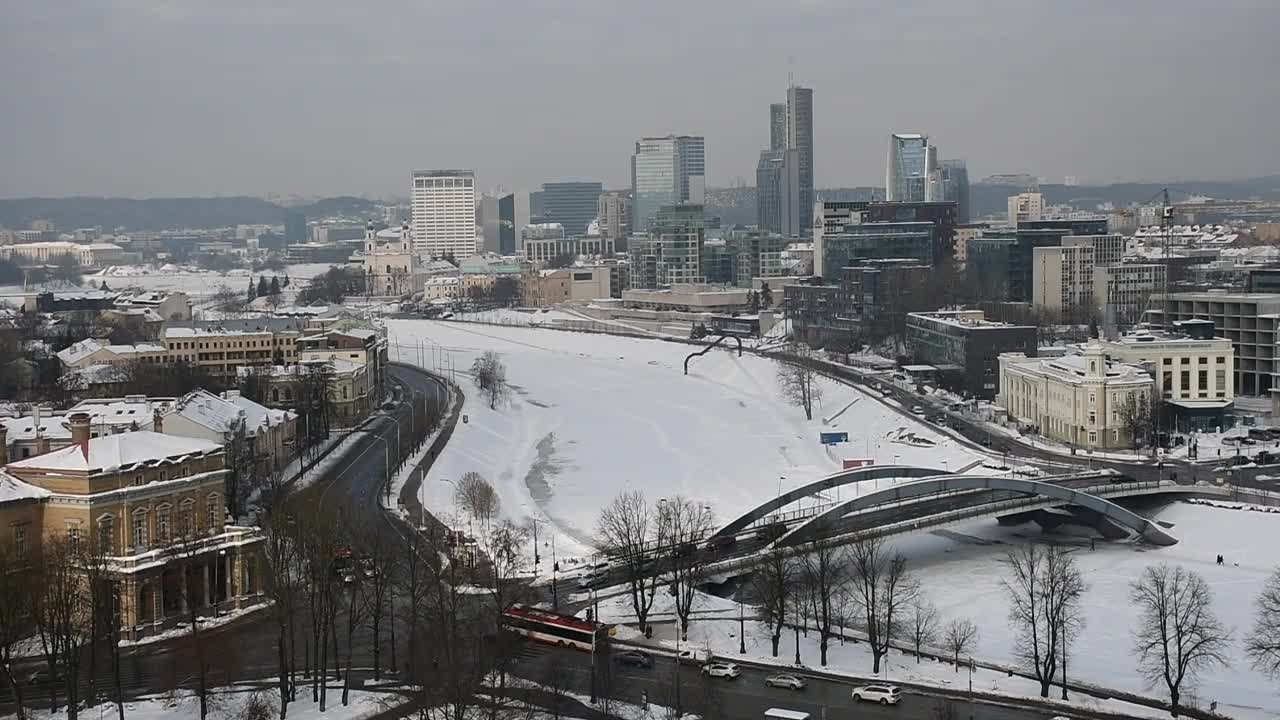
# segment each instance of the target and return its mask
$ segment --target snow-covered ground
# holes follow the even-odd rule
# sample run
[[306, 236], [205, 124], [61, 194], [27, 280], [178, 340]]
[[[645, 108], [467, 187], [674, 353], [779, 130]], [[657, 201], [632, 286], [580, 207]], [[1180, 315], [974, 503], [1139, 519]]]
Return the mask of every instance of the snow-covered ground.
[[[1159, 697], [1161, 689], [1148, 690], [1136, 672], [1130, 633], [1138, 615], [1128, 600], [1129, 584], [1148, 565], [1163, 562], [1183, 565], [1203, 575], [1214, 591], [1214, 612], [1236, 632], [1229, 668], [1207, 673], [1193, 695], [1203, 707], [1217, 699], [1220, 711], [1237, 718], [1280, 718], [1280, 689], [1250, 667], [1238, 642], [1251, 631], [1255, 599], [1280, 557], [1275, 550], [1280, 538], [1280, 518], [1275, 514], [1203, 504], [1180, 503], [1165, 507], [1154, 514], [1181, 542], [1162, 549], [1129, 543], [1097, 543], [1095, 551], [1082, 544], [1075, 555], [1090, 586], [1085, 599], [1086, 629], [1074, 648], [1068, 674], [1083, 682]], [[1008, 545], [1042, 535], [1038, 526], [1002, 527], [993, 522], [979, 522], [945, 531], [895, 538], [892, 544], [906, 555], [944, 619], [970, 618], [980, 626], [980, 637], [974, 658], [1012, 666], [1013, 629], [1006, 618], [1007, 600], [1001, 581], [1005, 573], [1003, 561]], [[696, 609], [689, 642], [731, 656], [737, 653], [737, 605], [708, 595]], [[946, 674], [896, 654], [890, 676], [919, 682], [952, 681]], [[982, 671], [975, 676], [975, 687], [1010, 694], [1036, 694], [1029, 681], [1006, 678], [998, 672]], [[870, 673], [870, 659], [860, 645], [847, 645], [834, 655], [833, 666], [856, 673]], [[633, 620], [627, 596], [600, 601], [602, 617], [622, 621]], [[768, 654], [767, 630], [761, 625], [748, 628], [749, 653]], [[817, 665], [816, 638], [802, 639], [802, 662]], [[669, 597], [659, 592], [656, 619], [671, 621], [674, 617]], [[784, 659], [792, 657], [792, 638], [783, 638]], [[1226, 565], [1215, 565], [1218, 553], [1225, 555]]]
[[[405, 361], [427, 356], [429, 366], [451, 358], [467, 400], [463, 412], [466, 416], [423, 484], [422, 500], [445, 520], [465, 525], [455, 511], [450, 483], [470, 471], [478, 472], [498, 490], [505, 515], [520, 520], [539, 517], [543, 557], [551, 556], [549, 526], [554, 529], [559, 558], [589, 554], [600, 508], [623, 490], [641, 490], [652, 500], [679, 494], [711, 504], [719, 519], [726, 522], [771, 496], [837, 471], [844, 457], [871, 457], [881, 464], [895, 462], [957, 469], [980, 462], [984, 457], [846, 386], [822, 380], [823, 395], [811, 421], [779, 395], [773, 361], [719, 350], [692, 359], [687, 377], [681, 364], [694, 347], [677, 343], [599, 335], [418, 320], [388, 320], [389, 335]], [[486, 349], [501, 354], [513, 392], [510, 405], [491, 411], [463, 372]], [[850, 443], [830, 448], [818, 443], [820, 431], [848, 431]], [[420, 342], [428, 352], [415, 353]]]
[[[287, 714], [288, 720], [358, 720], [376, 715], [399, 703], [399, 697], [393, 693], [354, 689], [350, 691], [349, 705], [341, 705], [341, 687], [329, 687], [325, 711], [321, 712], [317, 703], [312, 701], [309, 688], [304, 692], [300, 687], [297, 700], [289, 704]], [[125, 717], [129, 720], [194, 720], [200, 717], [199, 699], [194, 693], [180, 691], [162, 696], [140, 699], [124, 703]], [[242, 717], [247, 704], [252, 696], [264, 702], [278, 714], [278, 693], [272, 689], [258, 689], [270, 685], [270, 680], [253, 685], [235, 685], [227, 687], [214, 688], [209, 696], [210, 718], [221, 720]], [[80, 710], [79, 716], [83, 718], [116, 718], [116, 706], [108, 703]], [[45, 709], [28, 713], [35, 720], [49, 720], [66, 717], [65, 711], [52, 714]]]
[[[269, 600], [249, 607], [229, 610], [221, 612], [218, 616], [202, 616], [198, 618], [199, 627], [202, 631], [222, 626], [238, 620], [250, 614], [270, 608], [274, 602]], [[121, 647], [125, 647], [149, 644], [169, 640], [190, 634], [190, 623], [181, 623], [165, 631], [136, 640], [122, 640], [118, 642]]]
[[[155, 290], [180, 290], [193, 297], [212, 295], [224, 284], [236, 290], [246, 288], [250, 276], [287, 276], [292, 280], [308, 280], [318, 274], [325, 272], [331, 265], [314, 263], [289, 265], [282, 270], [265, 270], [258, 272], [240, 269], [222, 273], [169, 265], [165, 266], [115, 266], [84, 276], [84, 287], [88, 289], [90, 281], [98, 284], [105, 280], [112, 290], [120, 291], [128, 289]], [[22, 285], [0, 286], [0, 298], [8, 299], [11, 303], [22, 296], [24, 292]], [[291, 282], [290, 290], [296, 289]]]

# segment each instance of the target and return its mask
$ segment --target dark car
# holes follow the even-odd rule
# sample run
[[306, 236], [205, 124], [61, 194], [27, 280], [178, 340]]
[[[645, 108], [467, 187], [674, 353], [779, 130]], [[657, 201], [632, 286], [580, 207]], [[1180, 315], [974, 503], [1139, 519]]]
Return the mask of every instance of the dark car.
[[618, 653], [615, 657], [616, 662], [623, 665], [648, 669], [653, 667], [654, 662], [652, 656], [641, 651], [633, 650]]

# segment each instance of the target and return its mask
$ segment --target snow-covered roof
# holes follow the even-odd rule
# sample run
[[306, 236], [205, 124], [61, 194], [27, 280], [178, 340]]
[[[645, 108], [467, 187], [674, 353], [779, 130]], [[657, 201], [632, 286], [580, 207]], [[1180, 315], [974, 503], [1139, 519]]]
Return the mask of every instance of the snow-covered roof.
[[236, 405], [244, 415], [248, 432], [252, 434], [260, 427], [275, 427], [297, 416], [292, 411], [269, 408], [241, 395], [238, 391], [228, 391], [223, 398], [226, 402]]
[[22, 500], [45, 498], [52, 494], [51, 491], [26, 483], [0, 470], [0, 504]]
[[39, 435], [54, 441], [61, 441], [70, 439], [70, 432], [65, 423], [65, 415], [60, 415], [42, 414], [37, 425], [36, 417], [30, 415], [19, 417], [0, 419], [0, 424], [3, 424], [7, 432], [6, 441], [10, 443], [22, 440], [34, 440]]
[[238, 374], [243, 376], [255, 372], [264, 373], [273, 377], [285, 377], [304, 373], [309, 365], [328, 364], [336, 375], [343, 375], [358, 372], [366, 366], [362, 363], [355, 362], [342, 358], [332, 357], [326, 360], [320, 360], [305, 362], [289, 365], [275, 365], [267, 367], [261, 366], [257, 367], [241, 366], [237, 369]]
[[71, 365], [75, 364], [81, 361], [108, 346], [94, 339], [86, 339], [74, 343], [66, 348], [58, 352], [57, 356], [64, 364]]
[[232, 431], [242, 418], [242, 412], [239, 406], [203, 389], [198, 389], [189, 393], [176, 401], [173, 408], [166, 416], [176, 414], [217, 432], [227, 433]]
[[70, 446], [48, 453], [10, 463], [9, 468], [17, 470], [27, 469], [66, 472], [116, 472], [144, 465], [179, 462], [191, 457], [204, 455], [220, 451], [221, 445], [203, 440], [162, 434], [149, 431], [139, 431], [102, 436], [91, 439], [85, 443]]

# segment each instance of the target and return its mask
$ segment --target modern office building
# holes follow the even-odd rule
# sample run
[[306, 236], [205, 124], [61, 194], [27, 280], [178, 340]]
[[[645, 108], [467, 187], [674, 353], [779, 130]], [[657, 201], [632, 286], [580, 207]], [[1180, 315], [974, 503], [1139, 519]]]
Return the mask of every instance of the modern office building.
[[915, 362], [933, 365], [938, 369], [938, 376], [944, 387], [971, 397], [993, 399], [999, 391], [999, 357], [1002, 353], [1015, 352], [1034, 358], [1037, 347], [1037, 327], [1030, 325], [1018, 325], [987, 321], [982, 310], [962, 310], [909, 313], [906, 319], [906, 341], [908, 352]]
[[1095, 252], [1093, 247], [1087, 245], [1033, 247], [1032, 291], [1031, 302], [1035, 308], [1048, 311], [1054, 319], [1079, 323], [1095, 317], [1096, 307], [1094, 303], [1093, 281]]
[[818, 248], [815, 243], [815, 271], [829, 281], [838, 280], [841, 268], [859, 264], [863, 261], [882, 259], [908, 259], [924, 264], [931, 264], [933, 258], [934, 224], [926, 222], [877, 222], [849, 225], [840, 233], [823, 237], [821, 245], [821, 271], [816, 268], [819, 261]]
[[938, 173], [937, 148], [929, 144], [927, 135], [896, 133], [890, 136], [886, 169], [886, 198], [890, 201], [912, 201], [919, 202], [941, 200], [941, 180]]
[[498, 234], [499, 239], [497, 253], [506, 256], [519, 254], [523, 252], [520, 246], [521, 229], [530, 224], [532, 218], [530, 198], [530, 193], [526, 191], [519, 191], [501, 197], [498, 202], [499, 222]]
[[772, 103], [770, 107], [770, 151], [781, 151], [787, 149], [787, 103]]
[[625, 249], [626, 239], [631, 232], [632, 222], [632, 202], [628, 191], [615, 190], [602, 193], [599, 197], [597, 203], [597, 215], [600, 225], [600, 232], [602, 236], [613, 241], [621, 249]]
[[906, 312], [902, 300], [927, 284], [931, 266], [907, 260], [879, 260], [840, 269], [837, 283], [822, 285], [783, 283], [785, 317], [791, 322], [794, 336], [810, 344], [816, 344], [834, 340], [851, 340], [854, 335], [872, 331], [877, 323], [882, 327], [892, 327], [901, 319], [899, 315]]
[[[765, 235], [753, 233], [733, 236], [727, 240], [732, 253], [733, 263], [732, 283], [736, 286], [750, 288], [755, 278], [778, 277], [784, 275], [786, 268], [783, 263], [783, 256], [789, 240], [779, 235]], [[781, 294], [777, 294], [777, 299], [781, 301]]]
[[482, 253], [499, 253], [501, 235], [500, 226], [499, 197], [491, 194], [486, 194], [481, 197], [479, 205], [479, 215], [478, 220], [483, 234], [480, 243]]
[[971, 211], [970, 190], [966, 162], [962, 160], [955, 159], [942, 161], [939, 166], [940, 177], [942, 185], [941, 200], [957, 203], [957, 224], [967, 224], [971, 222]]
[[460, 260], [477, 253], [475, 173], [471, 170], [419, 170], [412, 174], [411, 210], [412, 218], [411, 228], [415, 252], [428, 255], [434, 259], [448, 255]]
[[1139, 322], [1147, 309], [1151, 298], [1164, 292], [1167, 266], [1159, 263], [1116, 263], [1105, 265], [1095, 265], [1092, 284], [1095, 304], [1103, 313], [1106, 321], [1128, 326]]
[[797, 238], [807, 227], [803, 225], [802, 212], [804, 205], [801, 198], [802, 183], [799, 151], [792, 149], [777, 151], [761, 151], [756, 175], [757, 199], [757, 225], [760, 230], [784, 235]]
[[814, 193], [814, 146], [813, 123], [813, 89], [793, 85], [788, 88], [786, 106], [787, 136], [786, 150], [796, 151], [799, 167], [799, 225], [803, 234], [808, 235], [811, 231], [813, 221]]
[[[979, 285], [986, 289], [992, 299], [1000, 298], [1015, 302], [1029, 302], [1033, 299], [1034, 276], [1034, 249], [1042, 247], [1060, 247], [1068, 236], [1106, 235], [1106, 219], [1081, 219], [1073, 220], [1022, 221], [1016, 228], [989, 228], [967, 243], [967, 268]], [[1111, 245], [1102, 241], [1099, 246], [1106, 253]]]
[[813, 228], [815, 274], [827, 276], [827, 271], [838, 273], [840, 267], [824, 268], [826, 238], [842, 233], [846, 227], [870, 223], [930, 223], [933, 227], [933, 244], [930, 262], [941, 264], [944, 259], [954, 253], [954, 240], [956, 229], [957, 204], [953, 202], [892, 202], [876, 200], [840, 201], [824, 200], [814, 206], [819, 221]]
[[1083, 354], [1052, 358], [1029, 358], [1020, 353], [1004, 353], [999, 358], [1000, 367], [998, 404], [1006, 409], [1009, 419], [1034, 432], [1078, 448], [1132, 448], [1132, 438], [1121, 417], [1120, 408], [1131, 402], [1144, 403], [1155, 390], [1152, 377], [1141, 367], [1108, 361], [1100, 344], [1090, 344], [1084, 348]]
[[653, 223], [660, 207], [682, 204], [702, 205], [705, 194], [705, 142], [702, 136], [670, 136], [643, 138], [637, 142], [631, 161], [633, 224], [635, 231], [646, 231]]
[[1044, 208], [1043, 194], [1037, 192], [1027, 192], [1008, 197], [1008, 222], [1010, 226], [1016, 227], [1020, 224], [1027, 221], [1038, 221], [1043, 218]]
[[563, 226], [566, 235], [571, 237], [585, 234], [589, 225], [596, 217], [599, 198], [603, 191], [602, 182], [553, 182], [543, 184], [543, 206], [542, 221], [557, 223]]

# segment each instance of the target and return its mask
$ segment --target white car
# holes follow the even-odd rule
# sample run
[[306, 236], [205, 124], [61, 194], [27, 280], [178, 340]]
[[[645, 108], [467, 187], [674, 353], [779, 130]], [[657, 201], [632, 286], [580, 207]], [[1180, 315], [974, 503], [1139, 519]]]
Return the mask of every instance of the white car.
[[798, 691], [804, 690], [807, 684], [804, 679], [794, 675], [784, 674], [768, 676], [765, 680], [765, 684], [770, 687], [781, 688]]
[[715, 662], [703, 666], [701, 673], [710, 677], [721, 677], [729, 679], [736, 679], [741, 675], [741, 671], [740, 667], [732, 663]]
[[883, 705], [897, 705], [901, 698], [901, 690], [897, 686], [885, 685], [868, 685], [855, 688], [851, 694], [854, 701], [878, 702]]

